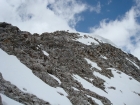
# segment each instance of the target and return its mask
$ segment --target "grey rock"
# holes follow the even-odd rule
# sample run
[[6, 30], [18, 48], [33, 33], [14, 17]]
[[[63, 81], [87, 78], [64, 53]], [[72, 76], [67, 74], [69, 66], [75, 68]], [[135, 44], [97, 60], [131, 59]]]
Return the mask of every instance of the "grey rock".
[[0, 94], [0, 105], [4, 105], [2, 103], [2, 99]]

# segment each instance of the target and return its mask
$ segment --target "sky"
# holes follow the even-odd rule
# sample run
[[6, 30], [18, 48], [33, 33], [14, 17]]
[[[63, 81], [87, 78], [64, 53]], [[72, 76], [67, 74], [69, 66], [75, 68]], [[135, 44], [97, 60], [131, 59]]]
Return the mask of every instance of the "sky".
[[0, 22], [7, 22], [19, 27], [22, 31], [28, 31], [32, 33], [38, 33], [40, 34], [44, 32], [52, 32], [58, 30], [68, 30], [72, 32], [83, 32], [88, 34], [89, 33], [94, 35], [98, 35], [110, 40], [116, 45], [124, 51], [130, 53], [134, 55], [140, 59], [140, 0], [0, 0]]

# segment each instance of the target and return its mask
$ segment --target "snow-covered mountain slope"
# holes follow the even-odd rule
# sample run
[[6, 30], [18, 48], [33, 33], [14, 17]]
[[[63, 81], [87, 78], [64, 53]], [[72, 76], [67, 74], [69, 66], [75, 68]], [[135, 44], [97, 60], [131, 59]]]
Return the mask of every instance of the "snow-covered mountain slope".
[[[5, 52], [0, 49], [0, 57], [1, 55], [0, 63], [0, 67], [1, 67], [0, 71], [2, 74], [4, 79], [5, 79], [15, 85], [21, 90], [24, 92], [27, 92], [36, 95], [37, 97], [51, 103], [50, 104], [56, 105], [54, 104], [67, 105], [72, 105], [68, 99], [66, 98], [67, 94], [62, 88], [58, 87], [54, 88], [46, 84], [41, 80], [34, 75], [29, 68], [28, 68], [24, 65], [14, 56], [6, 54]], [[64, 94], [62, 95], [58, 94], [60, 93]], [[59, 101], [62, 100], [64, 101]]]
[[57, 31], [53, 33], [44, 33], [40, 35], [36, 34], [32, 35], [28, 32], [21, 31], [16, 27], [6, 23], [1, 23], [0, 26], [0, 91], [0, 95], [2, 99], [3, 105], [11, 105], [8, 103], [16, 103], [13, 105], [19, 105], [23, 104], [28, 105], [140, 105], [140, 62], [137, 58], [130, 54], [127, 54], [114, 46], [112, 42], [98, 36], [85, 35], [82, 33], [71, 33], [63, 31]]

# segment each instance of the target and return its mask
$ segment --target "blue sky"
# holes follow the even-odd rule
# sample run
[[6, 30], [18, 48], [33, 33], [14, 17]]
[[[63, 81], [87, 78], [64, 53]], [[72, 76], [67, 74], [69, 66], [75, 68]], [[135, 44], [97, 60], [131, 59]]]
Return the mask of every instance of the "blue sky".
[[72, 32], [83, 32], [87, 34], [96, 35], [98, 35], [105, 38], [110, 40], [116, 45], [123, 50], [123, 51], [128, 52], [134, 55], [140, 59], [140, 0], [0, 0], [0, 22], [4, 22], [2, 21], [8, 22], [14, 25], [19, 27], [20, 29], [24, 31], [28, 31], [31, 33], [38, 33], [40, 34], [44, 32], [53, 32], [57, 30], [68, 30]]
[[97, 13], [93, 11], [86, 11], [82, 13], [81, 14], [82, 18], [83, 16], [83, 21], [81, 21], [77, 23], [75, 28], [76, 28], [77, 31], [84, 32], [89, 32], [89, 28], [93, 26], [98, 26], [100, 21], [104, 19], [113, 20], [117, 19], [115, 18], [119, 18], [123, 15], [130, 9], [131, 9], [131, 7], [135, 5], [135, 2], [132, 0], [82, 0], [82, 2], [86, 3], [92, 6], [94, 6], [98, 4], [99, 2], [101, 7], [100, 13]]

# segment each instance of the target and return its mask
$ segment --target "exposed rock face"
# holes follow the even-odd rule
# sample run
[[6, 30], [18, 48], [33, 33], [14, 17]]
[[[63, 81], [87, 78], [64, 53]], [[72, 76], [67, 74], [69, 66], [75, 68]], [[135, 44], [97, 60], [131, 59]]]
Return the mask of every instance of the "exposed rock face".
[[1, 95], [0, 98], [0, 105], [4, 105], [2, 103]]
[[[44, 81], [44, 82], [53, 87], [61, 87], [69, 94], [68, 98], [72, 103], [74, 105], [99, 105], [87, 95], [91, 96], [101, 101], [105, 105], [111, 105], [110, 100], [105, 97], [101, 96], [96, 93], [84, 88], [81, 83], [77, 81], [73, 78], [73, 74], [78, 75], [94, 85], [95, 86], [105, 91], [104, 80], [93, 75], [94, 70], [107, 77], [110, 78], [114, 76], [109, 68], [114, 68], [119, 70], [134, 78], [140, 82], [140, 69], [131, 63], [128, 59], [134, 62], [138, 65], [140, 65], [140, 61], [135, 57], [133, 55], [124, 53], [119, 49], [114, 47], [109, 44], [105, 43], [101, 43], [98, 45], [86, 45], [74, 40], [80, 37], [77, 33], [70, 33], [63, 31], [57, 31], [53, 33], [44, 33], [40, 35], [36, 34], [31, 35], [29, 32], [21, 31], [20, 32], [19, 28], [6, 23], [0, 23], [0, 48], [2, 49], [10, 55], [14, 55], [24, 64], [29, 68], [30, 68], [35, 75]], [[17, 87], [2, 78], [2, 75], [0, 75], [0, 82], [1, 80], [0, 88], [0, 92], [17, 101], [22, 103], [26, 105], [49, 105], [49, 103], [42, 100], [33, 95], [26, 93], [21, 92]], [[96, 68], [91, 68], [91, 65], [86, 62], [85, 57], [97, 63], [98, 66], [102, 69], [101, 71]], [[61, 84], [55, 79], [48, 74], [54, 75], [61, 80]], [[43, 50], [49, 54], [48, 56], [43, 53]], [[74, 90], [72, 87], [76, 87], [79, 91]], [[102, 58], [101, 56], [107, 57], [107, 59]], [[110, 87], [110, 89], [115, 89], [115, 87]]]

